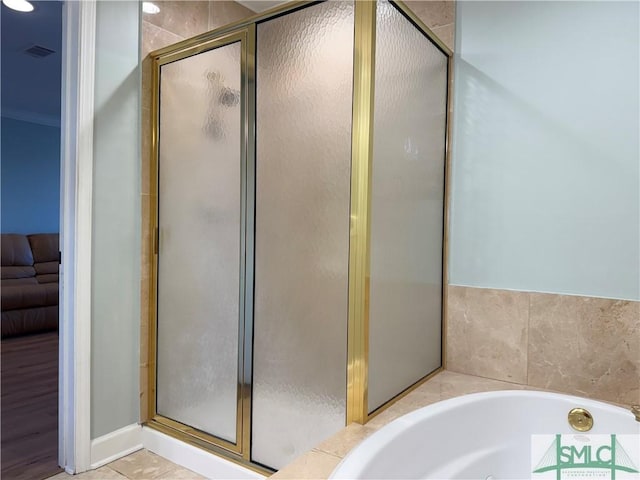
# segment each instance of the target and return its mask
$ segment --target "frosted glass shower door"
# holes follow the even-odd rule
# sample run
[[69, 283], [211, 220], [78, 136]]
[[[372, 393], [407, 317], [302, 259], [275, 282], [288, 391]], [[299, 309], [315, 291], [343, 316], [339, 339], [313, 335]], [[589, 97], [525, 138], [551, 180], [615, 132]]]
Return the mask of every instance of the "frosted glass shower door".
[[242, 161], [242, 41], [235, 42], [162, 65], [160, 71], [158, 189], [158, 226], [159, 230], [157, 316], [157, 414], [233, 443], [237, 442], [239, 338], [243, 313], [242, 302], [243, 240]]
[[448, 57], [395, 7], [386, 0], [377, 3], [374, 117], [371, 209], [370, 315], [369, 376], [368, 408], [371, 412], [441, 365], [442, 282], [447, 81]]
[[282, 467], [345, 425], [348, 291], [349, 207], [351, 139], [351, 106], [353, 63], [353, 2], [324, 2], [257, 24], [256, 127], [256, 237], [252, 441], [252, 460], [276, 468]]

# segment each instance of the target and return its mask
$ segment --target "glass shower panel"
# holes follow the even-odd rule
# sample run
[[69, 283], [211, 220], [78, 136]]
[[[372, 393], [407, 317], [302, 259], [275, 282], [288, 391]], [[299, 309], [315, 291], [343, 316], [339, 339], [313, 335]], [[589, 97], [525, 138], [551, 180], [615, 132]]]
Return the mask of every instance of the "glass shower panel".
[[279, 469], [345, 425], [348, 291], [349, 212], [353, 46], [353, 2], [326, 2], [259, 24], [257, 31], [257, 153], [255, 302], [252, 449], [252, 460]]
[[447, 82], [447, 57], [389, 2], [382, 1], [378, 3], [377, 15], [371, 217], [370, 337], [368, 409], [372, 411], [441, 365], [442, 253]]
[[161, 66], [159, 166], [159, 221], [157, 368], [157, 410], [159, 414], [235, 443], [238, 393], [238, 345], [240, 306], [241, 168], [241, 43], [237, 42]]

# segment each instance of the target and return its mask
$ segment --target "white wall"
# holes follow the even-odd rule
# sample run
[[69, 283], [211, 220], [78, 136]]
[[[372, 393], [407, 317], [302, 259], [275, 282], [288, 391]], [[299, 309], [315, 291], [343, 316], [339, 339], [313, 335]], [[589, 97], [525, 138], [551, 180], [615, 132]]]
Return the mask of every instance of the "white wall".
[[139, 137], [140, 82], [139, 61], [139, 4], [134, 1], [99, 1], [97, 8], [95, 113], [94, 135], [93, 252], [91, 375], [91, 439], [139, 421], [139, 393], [140, 243], [140, 157]]
[[639, 300], [640, 292], [639, 45], [639, 2], [492, 2], [474, 1], [457, 3], [455, 94], [451, 233], [450, 284], [572, 294]]

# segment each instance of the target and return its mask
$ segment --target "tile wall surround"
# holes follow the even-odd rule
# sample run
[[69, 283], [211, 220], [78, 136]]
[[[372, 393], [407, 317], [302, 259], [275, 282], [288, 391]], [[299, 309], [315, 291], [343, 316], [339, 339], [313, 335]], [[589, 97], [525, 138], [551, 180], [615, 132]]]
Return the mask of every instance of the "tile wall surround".
[[448, 370], [596, 399], [627, 405], [640, 403], [640, 302], [558, 294], [537, 293], [458, 286], [448, 286], [448, 303], [446, 365]]
[[438, 37], [443, 43], [453, 51], [454, 50], [455, 16], [455, 1], [410, 0], [404, 2]]

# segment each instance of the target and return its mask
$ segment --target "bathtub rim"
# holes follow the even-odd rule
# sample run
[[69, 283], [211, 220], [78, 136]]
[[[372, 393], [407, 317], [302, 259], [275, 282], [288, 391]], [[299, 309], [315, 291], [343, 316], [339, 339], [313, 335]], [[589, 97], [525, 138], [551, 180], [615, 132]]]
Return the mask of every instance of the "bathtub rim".
[[[409, 426], [414, 425], [429, 418], [456, 408], [484, 399], [507, 397], [512, 398], [521, 397], [567, 401], [575, 403], [575, 407], [603, 409], [612, 413], [629, 415], [631, 422], [635, 419], [628, 408], [605, 401], [556, 392], [552, 392], [541, 390], [519, 389], [510, 389], [470, 393], [442, 400], [416, 409], [395, 419], [378, 429], [348, 452], [327, 478], [331, 480], [340, 480], [358, 478], [362, 470], [362, 465], [366, 465], [389, 443]], [[384, 435], [379, 434], [384, 431]]]

